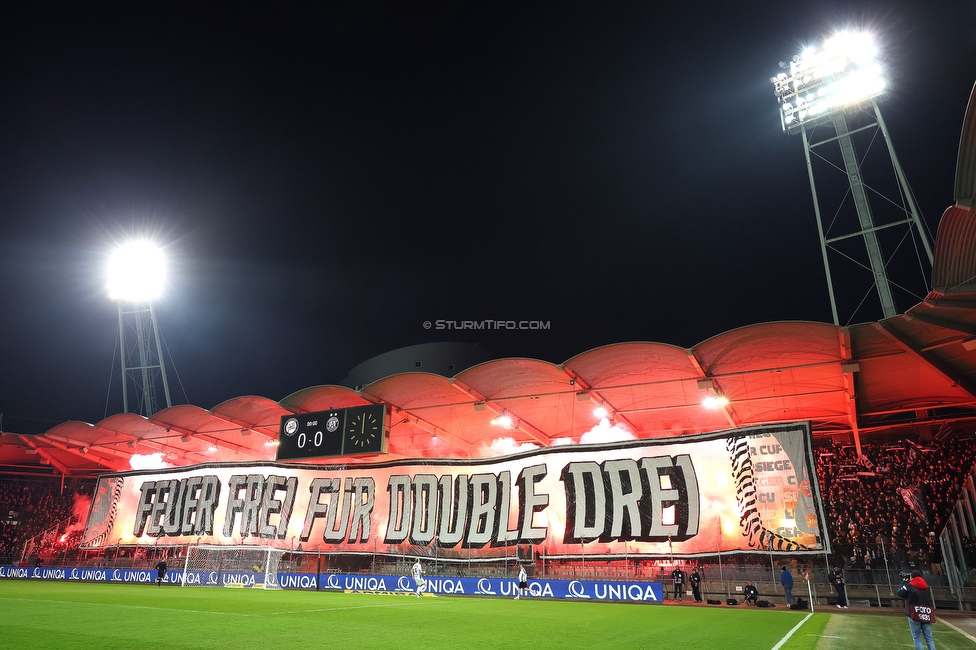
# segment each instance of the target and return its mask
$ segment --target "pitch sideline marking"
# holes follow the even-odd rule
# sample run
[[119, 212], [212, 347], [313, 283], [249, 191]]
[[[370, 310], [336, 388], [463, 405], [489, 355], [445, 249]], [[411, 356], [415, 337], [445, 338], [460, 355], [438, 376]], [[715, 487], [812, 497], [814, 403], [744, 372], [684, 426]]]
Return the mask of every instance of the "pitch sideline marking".
[[359, 609], [393, 607], [415, 606], [411, 603], [383, 604], [310, 609], [306, 610], [288, 610], [273, 612], [247, 613], [214, 611], [210, 610], [181, 609], [146, 606], [78, 601], [65, 601], [49, 599], [32, 599], [0, 597], [0, 600], [32, 602], [43, 602], [73, 605], [87, 605], [107, 607], [116, 607], [162, 611], [174, 613], [180, 612], [248, 617], [322, 612], [327, 611], [338, 611]]
[[779, 650], [792, 636], [809, 618], [813, 616], [813, 612], [810, 612], [779, 641], [771, 650]]
[[945, 624], [954, 630], [958, 632], [970, 640], [976, 642], [976, 637], [975, 637], [953, 624], [940, 617], [937, 620]]

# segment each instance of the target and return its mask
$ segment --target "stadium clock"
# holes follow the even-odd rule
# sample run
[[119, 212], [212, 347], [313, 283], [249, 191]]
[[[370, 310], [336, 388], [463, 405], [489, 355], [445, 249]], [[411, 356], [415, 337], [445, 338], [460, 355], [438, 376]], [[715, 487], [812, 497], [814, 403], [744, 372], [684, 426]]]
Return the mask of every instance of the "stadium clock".
[[352, 454], [376, 452], [382, 451], [383, 434], [383, 423], [386, 408], [371, 406], [354, 409], [347, 409], [346, 422], [343, 438], [344, 455]]
[[385, 447], [385, 405], [380, 404], [319, 412], [282, 416], [276, 460], [280, 461], [287, 460], [326, 458], [334, 456], [382, 453]]

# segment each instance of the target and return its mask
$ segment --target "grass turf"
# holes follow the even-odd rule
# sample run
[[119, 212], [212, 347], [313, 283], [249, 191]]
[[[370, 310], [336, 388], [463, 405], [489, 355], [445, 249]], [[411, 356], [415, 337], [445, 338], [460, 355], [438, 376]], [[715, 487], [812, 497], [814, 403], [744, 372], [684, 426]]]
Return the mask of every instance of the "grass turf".
[[[708, 648], [758, 650], [772, 647], [806, 616], [803, 612], [720, 607], [702, 607], [479, 598], [388, 595], [211, 588], [191, 588], [2, 580], [0, 584], [0, 646], [23, 648], [266, 648], [270, 647], [447, 648], [657, 648]], [[905, 616], [816, 613], [794, 633], [783, 649], [882, 648], [912, 647]], [[973, 647], [973, 643], [945, 626], [936, 625], [936, 641], [940, 650]]]

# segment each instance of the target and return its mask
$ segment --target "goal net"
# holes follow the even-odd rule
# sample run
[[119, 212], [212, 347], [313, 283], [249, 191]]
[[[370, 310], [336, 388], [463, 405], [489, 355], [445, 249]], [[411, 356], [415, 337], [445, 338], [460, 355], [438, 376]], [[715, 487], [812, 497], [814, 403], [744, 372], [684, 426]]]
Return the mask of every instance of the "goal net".
[[266, 547], [240, 546], [217, 546], [199, 545], [189, 547], [185, 561], [183, 586], [211, 586], [244, 587], [271, 589], [281, 589], [278, 579], [278, 566], [285, 551]]

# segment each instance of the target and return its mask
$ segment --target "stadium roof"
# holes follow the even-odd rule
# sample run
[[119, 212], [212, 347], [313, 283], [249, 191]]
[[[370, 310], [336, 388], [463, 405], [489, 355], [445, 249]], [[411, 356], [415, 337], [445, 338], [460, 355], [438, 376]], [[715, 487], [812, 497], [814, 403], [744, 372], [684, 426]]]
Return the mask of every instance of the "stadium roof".
[[[772, 422], [811, 420], [815, 436], [863, 434], [872, 431], [937, 430], [941, 427], [976, 425], [976, 211], [972, 211], [976, 172], [976, 111], [971, 98], [959, 151], [954, 205], [943, 214], [936, 241], [931, 294], [903, 315], [848, 327], [808, 322], [762, 323], [722, 333], [689, 349], [652, 342], [617, 343], [587, 351], [559, 364], [520, 358], [494, 360], [471, 367], [452, 378], [426, 373], [403, 373], [380, 379], [356, 391], [342, 386], [314, 386], [277, 401], [257, 396], [236, 397], [208, 410], [187, 404], [168, 408], [147, 419], [133, 414], [116, 414], [95, 424], [69, 420], [38, 436], [0, 433], [0, 470], [80, 476], [132, 469], [147, 455], [175, 466], [212, 462], [273, 460], [280, 416], [383, 402], [389, 405], [390, 454], [396, 457], [480, 457], [508, 453], [525, 444], [542, 446], [633, 437], [644, 438], [676, 436]], [[702, 404], [707, 396], [726, 396], [728, 405], [710, 410]], [[607, 410], [605, 422], [593, 414], [598, 406]], [[510, 428], [498, 423], [504, 414], [512, 419]], [[373, 459], [349, 457], [341, 461], [352, 463]]]
[[[938, 426], [954, 420], [976, 418], [976, 300], [969, 267], [941, 260], [947, 251], [969, 260], [976, 259], [976, 236], [949, 236], [976, 228], [976, 213], [953, 207], [945, 215], [937, 243], [936, 277], [943, 285], [902, 316], [846, 328], [811, 322], [763, 323], [726, 332], [688, 349], [660, 343], [636, 342], [609, 345], [585, 352], [560, 364], [517, 358], [488, 361], [448, 378], [428, 373], [403, 373], [384, 378], [357, 391], [339, 386], [316, 386], [299, 391], [278, 402], [255, 396], [236, 397], [208, 410], [186, 404], [165, 409], [148, 419], [132, 414], [116, 414], [95, 424], [69, 420], [36, 437], [4, 434], [0, 441], [0, 464], [10, 467], [42, 464], [72, 476], [131, 469], [133, 456], [159, 454], [171, 465], [274, 459], [280, 416], [382, 402], [390, 406], [390, 453], [406, 457], [476, 457], [504, 453], [526, 443], [543, 446], [630, 433], [640, 438], [675, 436], [771, 422], [812, 420], [816, 436], [909, 426]], [[730, 404], [710, 410], [702, 402], [709, 395], [724, 395]], [[494, 422], [503, 414], [512, 417], [511, 429]], [[608, 410], [606, 423], [593, 414], [598, 406]]]

